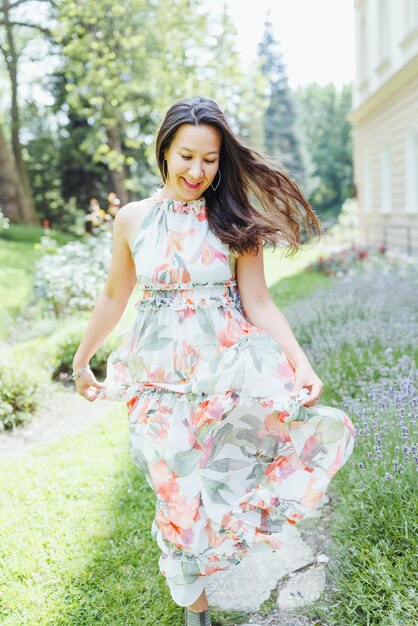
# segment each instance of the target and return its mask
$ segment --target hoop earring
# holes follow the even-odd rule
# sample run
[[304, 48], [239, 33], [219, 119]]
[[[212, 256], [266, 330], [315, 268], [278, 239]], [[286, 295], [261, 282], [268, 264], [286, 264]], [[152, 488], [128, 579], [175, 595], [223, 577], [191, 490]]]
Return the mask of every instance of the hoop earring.
[[211, 186], [213, 191], [216, 191], [219, 186], [219, 185], [221, 181], [221, 170], [219, 169], [218, 168], [219, 178], [218, 182], [216, 186], [217, 187], [213, 187], [212, 183], [211, 183], [210, 187]]
[[[168, 178], [168, 168], [166, 159], [164, 159], [162, 164], [163, 176], [163, 181], [166, 182]], [[164, 164], [166, 164], [166, 166], [164, 169]]]

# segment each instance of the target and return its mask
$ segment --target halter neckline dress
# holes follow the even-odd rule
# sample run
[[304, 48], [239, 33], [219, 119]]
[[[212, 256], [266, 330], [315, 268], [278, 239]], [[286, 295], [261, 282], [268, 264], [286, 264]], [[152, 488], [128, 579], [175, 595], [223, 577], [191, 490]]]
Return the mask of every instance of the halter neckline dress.
[[137, 316], [118, 347], [108, 357], [106, 378], [96, 397], [103, 400], [123, 400], [128, 408], [129, 446], [134, 463], [143, 471], [156, 496], [156, 508], [151, 533], [161, 549], [159, 569], [166, 578], [173, 600], [180, 606], [190, 605], [199, 597], [210, 575], [238, 564], [255, 542], [265, 542], [275, 551], [283, 545], [280, 536], [283, 524], [296, 524], [321, 501], [332, 477], [347, 461], [354, 447], [355, 429], [349, 417], [340, 409], [317, 404], [306, 408], [299, 403], [307, 394], [306, 388], [293, 400], [288, 395], [293, 385], [294, 371], [278, 345], [268, 333], [250, 322], [242, 305], [235, 273], [237, 255], [209, 229], [205, 197], [189, 202], [164, 198], [162, 190], [156, 190], [150, 210], [131, 241], [131, 251], [143, 295], [136, 304]]

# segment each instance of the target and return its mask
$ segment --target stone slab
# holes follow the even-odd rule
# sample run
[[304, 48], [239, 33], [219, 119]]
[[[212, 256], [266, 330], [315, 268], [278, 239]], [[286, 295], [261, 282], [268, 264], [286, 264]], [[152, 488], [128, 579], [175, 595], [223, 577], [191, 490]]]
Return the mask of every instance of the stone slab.
[[324, 566], [316, 566], [302, 572], [298, 572], [294, 574], [280, 591], [277, 602], [278, 606], [282, 609], [293, 609], [304, 605], [310, 602], [317, 600], [320, 596], [325, 587], [326, 577]]
[[267, 544], [257, 543], [252, 546], [247, 555], [238, 565], [225, 572], [218, 572], [210, 576], [206, 588], [209, 604], [223, 610], [240, 610], [250, 612], [256, 612], [265, 601], [269, 599], [272, 591], [282, 577], [296, 570], [311, 564], [315, 562], [315, 556], [311, 548], [302, 538], [298, 529], [290, 525], [284, 525], [282, 533], [275, 535], [285, 544], [274, 553]]

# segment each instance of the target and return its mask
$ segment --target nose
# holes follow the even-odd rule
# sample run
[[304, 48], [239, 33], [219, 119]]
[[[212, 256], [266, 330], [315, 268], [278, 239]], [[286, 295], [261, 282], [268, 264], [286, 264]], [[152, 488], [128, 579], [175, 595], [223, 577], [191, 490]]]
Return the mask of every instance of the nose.
[[192, 163], [189, 169], [189, 171], [190, 177], [197, 181], [199, 181], [202, 177], [203, 169], [202, 171], [202, 166], [201, 162], [197, 162]]

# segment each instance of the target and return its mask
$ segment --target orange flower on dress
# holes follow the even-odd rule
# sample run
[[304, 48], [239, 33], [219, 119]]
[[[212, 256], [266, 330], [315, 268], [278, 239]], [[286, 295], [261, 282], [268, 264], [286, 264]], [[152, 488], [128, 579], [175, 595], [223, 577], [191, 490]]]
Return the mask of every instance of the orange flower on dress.
[[155, 269], [152, 278], [153, 283], [167, 284], [178, 283], [186, 283], [191, 282], [191, 276], [189, 272], [186, 268], [182, 267], [177, 267], [167, 263], [159, 265]]
[[186, 340], [182, 340], [180, 351], [176, 349], [174, 353], [174, 368], [184, 376], [186, 380], [194, 375], [201, 359], [200, 353], [189, 344]]
[[[210, 519], [208, 519], [204, 529], [208, 539], [209, 546], [212, 548], [218, 547], [228, 540], [228, 536], [225, 533], [221, 534], [213, 530], [212, 523]], [[212, 559], [215, 560], [217, 559]]]
[[300, 503], [305, 506], [310, 507], [315, 507], [319, 503], [322, 498], [324, 494], [324, 490], [317, 490], [313, 489], [314, 484], [318, 481], [317, 477], [311, 476], [308, 483], [305, 493], [300, 499]]
[[235, 345], [242, 336], [259, 334], [261, 329], [243, 320], [238, 321], [236, 317], [234, 317], [232, 313], [229, 309], [226, 313], [227, 325], [217, 336], [222, 347], [229, 347]]
[[268, 432], [274, 435], [281, 443], [291, 442], [291, 438], [290, 436], [288, 427], [277, 417], [281, 415], [276, 410], [266, 416], [264, 420], [264, 426]]
[[218, 259], [223, 263], [226, 264], [228, 263], [228, 257], [222, 252], [218, 250], [210, 244], [205, 239], [202, 245], [201, 260], [203, 265], [207, 266], [211, 264]]
[[165, 253], [165, 258], [169, 258], [177, 252], [184, 250], [184, 239], [190, 236], [195, 234], [195, 229], [190, 228], [186, 231], [179, 232], [172, 230], [167, 230], [167, 245]]

